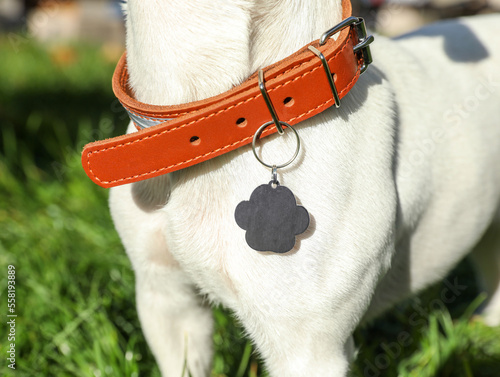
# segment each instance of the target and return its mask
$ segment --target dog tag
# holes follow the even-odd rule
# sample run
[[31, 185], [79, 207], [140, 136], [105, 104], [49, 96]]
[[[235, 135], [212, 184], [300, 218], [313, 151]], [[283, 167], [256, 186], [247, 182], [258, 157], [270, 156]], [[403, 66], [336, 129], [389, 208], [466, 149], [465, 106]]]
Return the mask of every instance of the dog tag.
[[[267, 184], [262, 185], [256, 188], [251, 195], [250, 200], [239, 203], [235, 211], [236, 224], [246, 231], [245, 239], [248, 245], [256, 251], [268, 251], [278, 253], [285, 253], [291, 250], [295, 244], [295, 236], [306, 231], [309, 225], [309, 214], [305, 208], [297, 205], [295, 197], [290, 189], [280, 185], [277, 179], [277, 170], [291, 164], [297, 158], [300, 148], [300, 139], [296, 130], [289, 124], [279, 120], [265, 88], [264, 75], [262, 69], [259, 73], [259, 88], [274, 121], [265, 123], [255, 132], [252, 143], [252, 148], [255, 158], [263, 165], [272, 169], [272, 180]], [[297, 142], [297, 146], [293, 157], [286, 162], [278, 165], [271, 165], [264, 162], [259, 156], [256, 150], [256, 142], [264, 130], [271, 125], [275, 126], [280, 135], [284, 135], [284, 127], [292, 130]]]
[[248, 245], [255, 250], [260, 251], [269, 251], [277, 253], [285, 253], [291, 250], [295, 244], [295, 236], [305, 232], [309, 225], [309, 215], [307, 210], [302, 206], [298, 206], [294, 195], [291, 190], [284, 186], [281, 186], [277, 180], [273, 180], [256, 188], [251, 195], [250, 200], [239, 203], [235, 211], [235, 218], [238, 226], [246, 231], [246, 240]]

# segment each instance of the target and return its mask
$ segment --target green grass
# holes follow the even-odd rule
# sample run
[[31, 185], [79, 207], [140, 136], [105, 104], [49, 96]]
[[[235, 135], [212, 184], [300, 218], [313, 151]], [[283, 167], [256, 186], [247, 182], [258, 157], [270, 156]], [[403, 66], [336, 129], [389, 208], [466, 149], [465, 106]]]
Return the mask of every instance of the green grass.
[[[80, 151], [83, 144], [95, 138], [109, 137], [124, 132], [127, 119], [117, 105], [110, 89], [110, 80], [114, 64], [106, 62], [99, 48], [88, 46], [69, 46], [69, 61], [55, 63], [58, 54], [29, 41], [16, 53], [6, 39], [0, 41], [0, 136], [0, 272], [1, 357], [0, 376], [159, 376], [158, 370], [141, 332], [134, 303], [134, 277], [130, 265], [112, 225], [107, 206], [107, 191], [92, 184], [80, 167]], [[358, 359], [353, 366], [353, 376], [449, 376], [500, 376], [500, 328], [492, 329], [470, 319], [479, 302], [473, 302], [477, 292], [469, 266], [464, 262], [449, 278], [449, 282], [457, 277], [467, 288], [447, 306], [437, 305], [443, 285], [432, 287], [420, 296], [402, 304], [372, 324], [356, 332], [355, 336], [359, 349]], [[245, 377], [265, 376], [252, 346], [233, 319], [222, 309], [214, 309], [216, 324], [214, 340], [216, 350], [212, 376]], [[14, 374], [7, 366], [6, 355], [7, 265], [16, 266], [16, 308], [17, 312], [16, 343], [17, 368]]]

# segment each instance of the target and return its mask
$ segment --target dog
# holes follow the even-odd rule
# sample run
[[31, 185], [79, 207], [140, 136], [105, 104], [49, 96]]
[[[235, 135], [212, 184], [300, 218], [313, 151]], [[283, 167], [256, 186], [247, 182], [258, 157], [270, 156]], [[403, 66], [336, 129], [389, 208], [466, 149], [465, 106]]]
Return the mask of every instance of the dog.
[[[355, 351], [352, 334], [359, 323], [370, 320], [400, 300], [440, 280], [470, 252], [490, 297], [482, 314], [487, 325], [500, 325], [500, 73], [500, 17], [493, 15], [440, 23], [392, 40], [377, 35], [372, 47], [373, 62], [338, 108], [332, 107], [296, 126], [303, 146], [294, 165], [278, 171], [279, 180], [293, 191], [298, 201], [310, 212], [311, 224], [289, 253], [281, 254], [253, 251], [245, 242], [244, 233], [234, 221], [234, 209], [258, 186], [269, 181], [270, 171], [256, 162], [249, 145], [203, 163], [165, 175], [111, 189], [110, 204], [113, 221], [135, 270], [137, 306], [142, 328], [163, 376], [181, 376], [185, 362], [192, 377], [209, 376], [212, 356], [212, 316], [209, 303], [222, 304], [233, 311], [257, 347], [272, 377], [346, 376]], [[174, 105], [211, 97], [231, 89], [260, 69], [293, 53], [342, 20], [342, 3], [338, 0], [250, 0], [182, 2], [130, 0], [126, 6], [128, 80], [137, 100], [151, 105]], [[279, 160], [295, 149], [295, 139], [287, 132], [283, 138], [276, 134], [261, 141], [266, 159]]]

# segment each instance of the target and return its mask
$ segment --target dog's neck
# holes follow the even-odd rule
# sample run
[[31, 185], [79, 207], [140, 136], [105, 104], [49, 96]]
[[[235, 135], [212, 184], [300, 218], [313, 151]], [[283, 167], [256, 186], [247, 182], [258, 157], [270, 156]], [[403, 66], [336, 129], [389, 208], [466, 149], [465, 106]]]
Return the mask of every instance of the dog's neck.
[[326, 30], [341, 20], [342, 8], [340, 0], [321, 0], [314, 2], [302, 0], [236, 0], [229, 2], [225, 0], [215, 0], [194, 2], [180, 1], [130, 0], [127, 5], [127, 55], [130, 83], [139, 101], [159, 105], [173, 105], [202, 99], [221, 93], [240, 83], [257, 70], [289, 55], [321, 35]]

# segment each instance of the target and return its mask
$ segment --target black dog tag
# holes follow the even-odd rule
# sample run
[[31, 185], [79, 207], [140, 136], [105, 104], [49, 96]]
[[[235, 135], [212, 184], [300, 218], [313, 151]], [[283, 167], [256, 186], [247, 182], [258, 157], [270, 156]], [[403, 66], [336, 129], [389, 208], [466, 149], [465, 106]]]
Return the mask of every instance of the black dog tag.
[[278, 181], [272, 181], [268, 184], [264, 184], [256, 188], [251, 195], [250, 200], [239, 203], [235, 211], [235, 218], [238, 226], [246, 231], [246, 240], [249, 246], [258, 251], [269, 251], [279, 253], [285, 253], [291, 250], [295, 244], [295, 236], [306, 231], [309, 225], [309, 215], [307, 210], [303, 207], [297, 205], [296, 200], [291, 190], [284, 186], [280, 186]]

